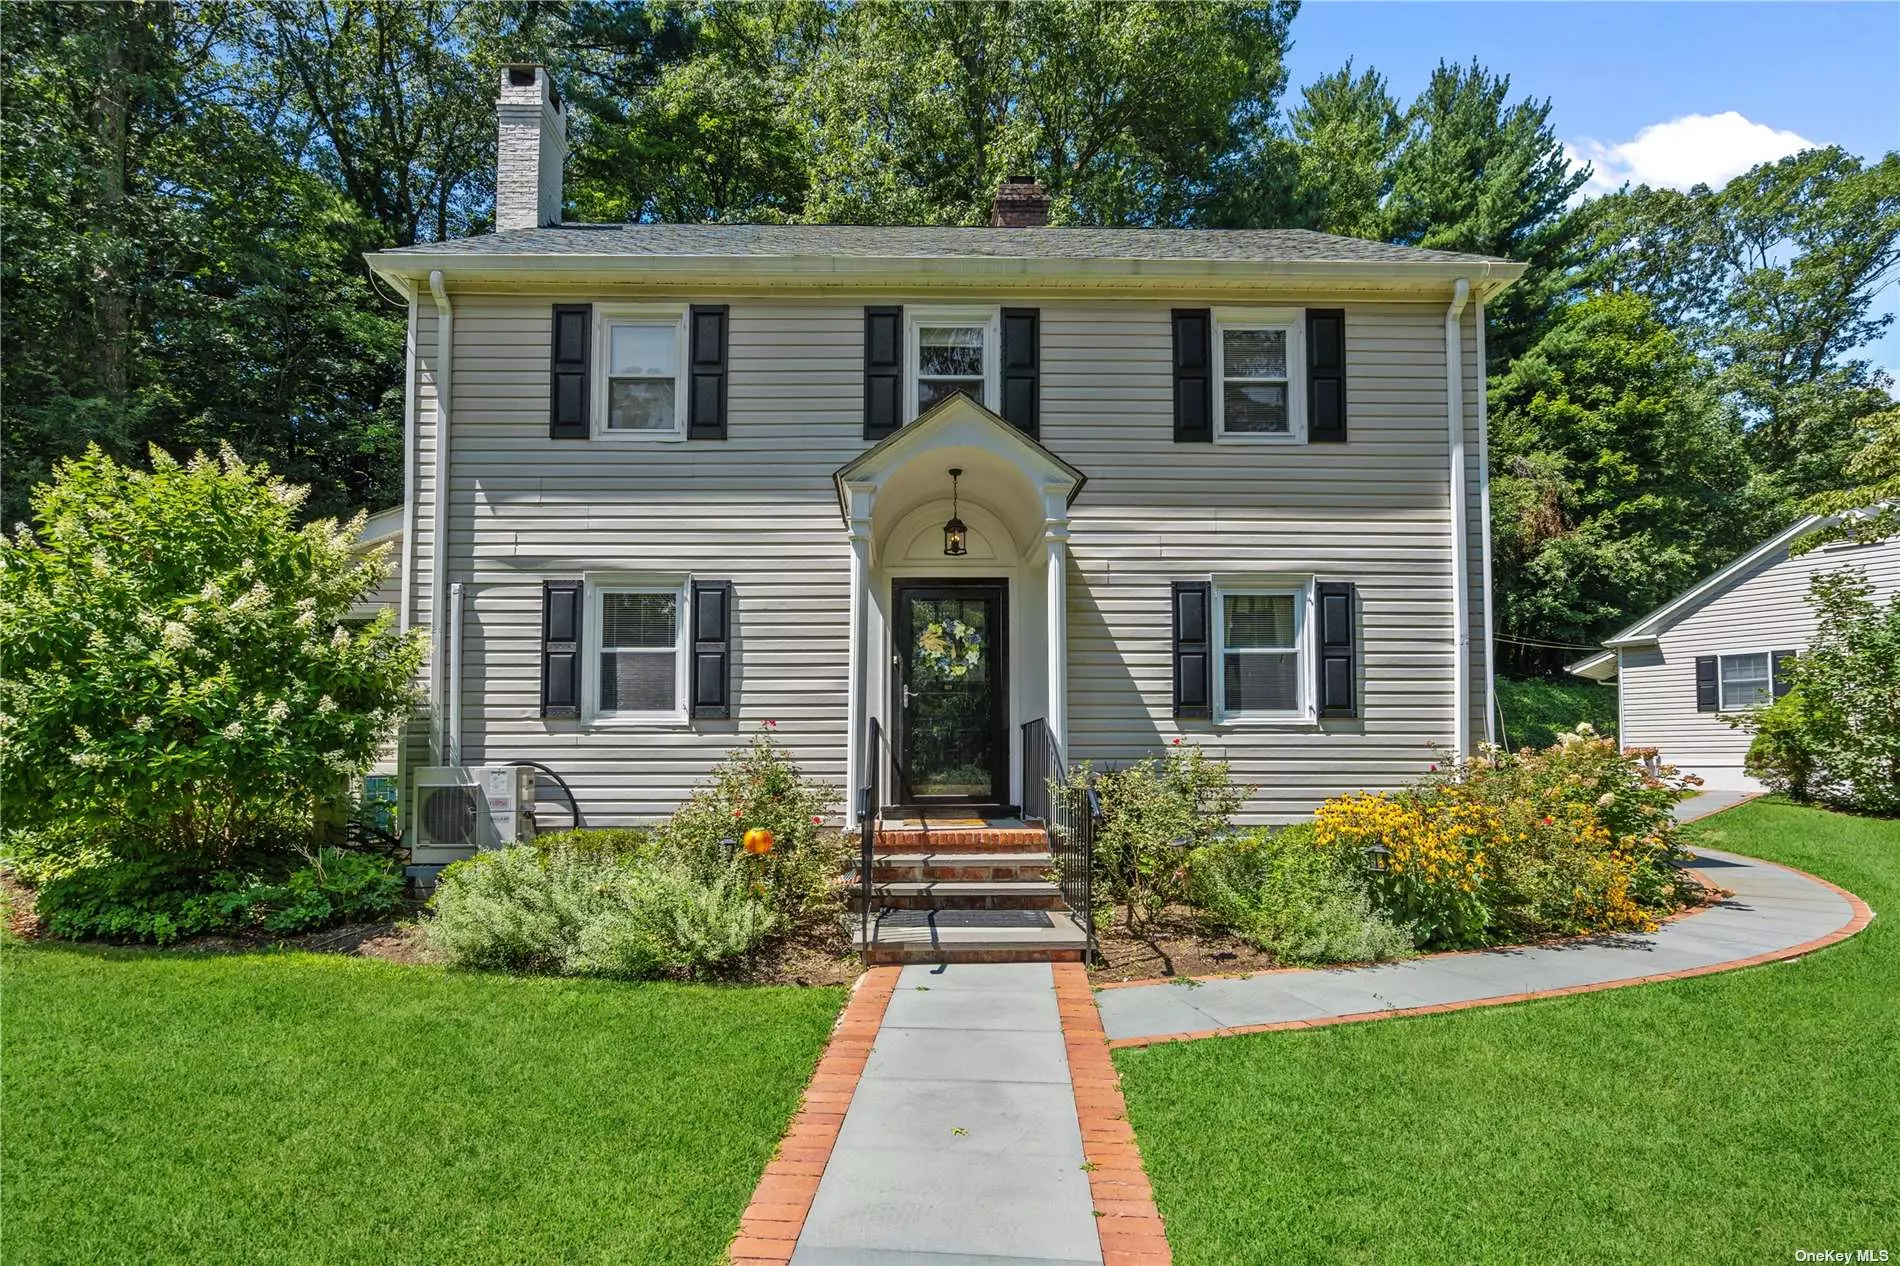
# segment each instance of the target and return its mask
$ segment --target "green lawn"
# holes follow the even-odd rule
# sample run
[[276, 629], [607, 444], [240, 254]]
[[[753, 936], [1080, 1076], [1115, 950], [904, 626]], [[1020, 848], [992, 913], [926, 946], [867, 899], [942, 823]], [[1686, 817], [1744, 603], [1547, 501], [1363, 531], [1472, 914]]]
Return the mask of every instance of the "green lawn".
[[5, 1123], [2, 1259], [11, 1262], [717, 1262], [816, 1061], [843, 998], [839, 989], [682, 987], [476, 975], [331, 956], [280, 954], [211, 956], [13, 946], [0, 953]]
[[1580, 722], [1589, 722], [1599, 733], [1614, 736], [1617, 730], [1617, 687], [1582, 681], [1510, 680], [1498, 678], [1494, 686], [1511, 748], [1550, 746], [1562, 733], [1574, 730]]
[[[1683, 981], [1501, 1008], [1123, 1051], [1117, 1055], [1130, 1111], [1178, 1262], [1603, 1263], [1769, 1263], [1793, 1261], [1797, 1249], [1900, 1248], [1900, 928], [1891, 912], [1856, 937], [1802, 960]], [[1789, 863], [1850, 888], [1879, 912], [1900, 911], [1900, 825], [1760, 800], [1714, 818], [1696, 832], [1708, 845]]]

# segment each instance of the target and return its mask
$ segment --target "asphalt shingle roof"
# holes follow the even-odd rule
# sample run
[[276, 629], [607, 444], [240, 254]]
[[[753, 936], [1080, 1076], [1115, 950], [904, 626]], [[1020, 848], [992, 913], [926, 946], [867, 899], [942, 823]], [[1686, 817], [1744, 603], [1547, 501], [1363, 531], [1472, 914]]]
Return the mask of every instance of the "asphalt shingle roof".
[[389, 251], [388, 255], [500, 255], [696, 257], [1021, 258], [1109, 259], [1163, 261], [1238, 261], [1342, 263], [1479, 262], [1496, 257], [1400, 246], [1297, 229], [1221, 230], [1064, 228], [977, 228], [892, 226], [668, 224], [571, 225], [510, 231]]

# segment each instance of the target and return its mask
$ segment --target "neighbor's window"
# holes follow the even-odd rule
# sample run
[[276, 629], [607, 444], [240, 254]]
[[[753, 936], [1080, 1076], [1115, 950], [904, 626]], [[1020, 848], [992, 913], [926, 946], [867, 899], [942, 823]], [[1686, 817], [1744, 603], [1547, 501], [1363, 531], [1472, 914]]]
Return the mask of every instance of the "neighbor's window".
[[1306, 429], [1302, 404], [1303, 326], [1296, 314], [1263, 313], [1218, 319], [1216, 347], [1220, 371], [1217, 434], [1220, 438], [1288, 441], [1304, 439]]
[[1773, 699], [1772, 660], [1768, 652], [1720, 656], [1719, 663], [1720, 706], [1723, 711], [1739, 711], [1767, 706]]
[[1220, 604], [1221, 714], [1228, 717], [1297, 716], [1302, 714], [1301, 646], [1305, 621], [1303, 592], [1296, 590], [1221, 593]]
[[912, 324], [913, 360], [912, 418], [920, 415], [950, 396], [961, 392], [985, 407], [995, 407], [990, 383], [994, 359], [994, 314], [934, 314], [924, 312], [916, 314]]
[[636, 319], [614, 318], [604, 321], [604, 430], [611, 434], [673, 436], [681, 433], [679, 369], [682, 326], [679, 319]]
[[680, 711], [682, 650], [680, 589], [589, 588], [597, 597], [596, 715], [603, 717], [675, 716]]

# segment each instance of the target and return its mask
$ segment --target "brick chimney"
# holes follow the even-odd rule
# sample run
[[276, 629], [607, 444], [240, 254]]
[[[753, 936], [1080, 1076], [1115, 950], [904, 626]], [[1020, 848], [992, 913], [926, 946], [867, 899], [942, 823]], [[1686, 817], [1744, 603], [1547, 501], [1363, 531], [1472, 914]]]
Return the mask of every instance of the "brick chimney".
[[1049, 219], [1049, 198], [1043, 186], [1030, 175], [1010, 175], [995, 194], [992, 207], [991, 227], [1046, 227]]
[[565, 150], [565, 111], [545, 68], [530, 64], [510, 64], [502, 67], [498, 111], [498, 135], [495, 226], [497, 231], [534, 228], [561, 223]]

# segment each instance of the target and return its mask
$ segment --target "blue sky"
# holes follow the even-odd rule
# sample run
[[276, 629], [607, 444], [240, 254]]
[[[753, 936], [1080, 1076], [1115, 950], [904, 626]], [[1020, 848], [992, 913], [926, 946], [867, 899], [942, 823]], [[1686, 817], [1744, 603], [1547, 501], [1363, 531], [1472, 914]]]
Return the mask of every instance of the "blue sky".
[[[1293, 24], [1289, 95], [1352, 58], [1356, 67], [1378, 68], [1402, 102], [1416, 94], [1438, 62], [1477, 59], [1493, 71], [1511, 75], [1513, 96], [1549, 97], [1555, 131], [1574, 151], [1595, 161], [1609, 185], [1625, 175], [1654, 184], [1712, 183], [1807, 143], [1839, 144], [1865, 159], [1900, 148], [1900, 0], [1854, 3], [1613, 2], [1609, 0], [1521, 0], [1485, 3], [1370, 0], [1307, 0]], [[1900, 328], [1891, 328], [1871, 356], [1900, 376]], [[1890, 284], [1878, 306], [1900, 312], [1900, 284]]]

